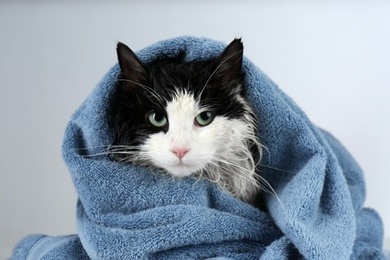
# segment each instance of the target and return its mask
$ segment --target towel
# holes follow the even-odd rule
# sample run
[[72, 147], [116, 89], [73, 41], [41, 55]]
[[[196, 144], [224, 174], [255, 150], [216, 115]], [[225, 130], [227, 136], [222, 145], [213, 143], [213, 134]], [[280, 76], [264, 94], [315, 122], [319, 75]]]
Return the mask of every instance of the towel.
[[[365, 196], [365, 186], [363, 173], [348, 151], [329, 133], [315, 126], [295, 103], [259, 69], [248, 59], [244, 57], [243, 66], [248, 98], [258, 118], [259, 139], [266, 148], [257, 172], [273, 186], [277, 196], [264, 192], [264, 198], [268, 211], [264, 212], [235, 198], [207, 180], [197, 180], [190, 177], [179, 179], [170, 178], [147, 169], [113, 161], [103, 154], [95, 155], [113, 142], [114, 132], [111, 123], [109, 105], [113, 98], [116, 82], [120, 74], [119, 65], [114, 65], [72, 117], [66, 129], [63, 147], [63, 157], [68, 167], [78, 194], [77, 217], [78, 235], [59, 237], [37, 235], [29, 236], [20, 242], [13, 252], [14, 259], [21, 259], [25, 256], [36, 256], [30, 259], [216, 259], [386, 259], [382, 253], [383, 231], [381, 219], [374, 210], [363, 208]], [[217, 56], [226, 47], [223, 43], [208, 39], [185, 36], [159, 42], [136, 53], [143, 62], [150, 62], [161, 56], [175, 56], [183, 52], [187, 61]]]

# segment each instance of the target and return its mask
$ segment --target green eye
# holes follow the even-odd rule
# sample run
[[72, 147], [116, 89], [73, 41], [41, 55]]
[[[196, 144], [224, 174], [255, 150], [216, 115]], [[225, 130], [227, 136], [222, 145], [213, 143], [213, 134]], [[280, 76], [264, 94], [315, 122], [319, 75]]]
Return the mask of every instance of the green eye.
[[199, 126], [204, 126], [208, 125], [213, 121], [215, 117], [215, 113], [214, 113], [210, 111], [206, 111], [199, 114], [195, 117], [195, 123]]
[[153, 111], [150, 111], [146, 116], [148, 120], [152, 125], [156, 127], [161, 128], [167, 125], [168, 120], [167, 119], [163, 114]]

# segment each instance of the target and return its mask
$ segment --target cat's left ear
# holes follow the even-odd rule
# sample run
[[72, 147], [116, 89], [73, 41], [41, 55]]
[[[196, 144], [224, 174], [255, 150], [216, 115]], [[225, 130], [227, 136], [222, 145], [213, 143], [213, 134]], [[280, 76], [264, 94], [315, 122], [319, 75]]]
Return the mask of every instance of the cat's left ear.
[[228, 84], [228, 83], [241, 78], [242, 63], [243, 57], [243, 44], [240, 38], [233, 40], [224, 50], [218, 58], [217, 60], [214, 78], [223, 84]]

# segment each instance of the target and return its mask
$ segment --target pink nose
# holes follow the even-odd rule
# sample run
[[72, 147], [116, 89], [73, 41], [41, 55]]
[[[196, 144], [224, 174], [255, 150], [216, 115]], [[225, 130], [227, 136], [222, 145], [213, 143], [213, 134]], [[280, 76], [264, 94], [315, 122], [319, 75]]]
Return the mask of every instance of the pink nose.
[[170, 150], [180, 159], [182, 159], [184, 156], [190, 149], [186, 147], [174, 147]]

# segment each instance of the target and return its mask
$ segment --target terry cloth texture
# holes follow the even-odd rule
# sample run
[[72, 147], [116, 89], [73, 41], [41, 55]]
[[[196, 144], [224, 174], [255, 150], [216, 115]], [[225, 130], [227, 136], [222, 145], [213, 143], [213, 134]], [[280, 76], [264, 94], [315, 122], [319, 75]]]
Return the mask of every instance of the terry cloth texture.
[[[244, 57], [243, 68], [248, 97], [259, 120], [259, 138], [266, 148], [258, 171], [274, 188], [281, 201], [269, 194], [264, 194], [268, 212], [263, 212], [234, 198], [208, 181], [189, 178], [177, 180], [147, 170], [109, 160], [106, 156], [85, 156], [99, 152], [112, 143], [114, 136], [110, 121], [109, 106], [113, 99], [120, 70], [118, 64], [112, 68], [72, 117], [66, 130], [63, 146], [63, 155], [79, 196], [77, 211], [78, 235], [62, 237], [31, 236], [21, 241], [14, 251], [13, 259], [63, 259], [160, 259], [203, 259], [207, 258], [226, 259], [385, 259], [382, 250], [383, 232], [381, 219], [373, 210], [362, 208], [365, 197], [365, 186], [362, 171], [352, 157], [339, 142], [328, 133], [314, 126], [297, 105], [248, 59]], [[146, 64], [161, 56], [174, 56], [184, 52], [186, 60], [205, 59], [219, 55], [226, 45], [209, 39], [190, 37], [181, 37], [159, 42], [136, 53]]]

